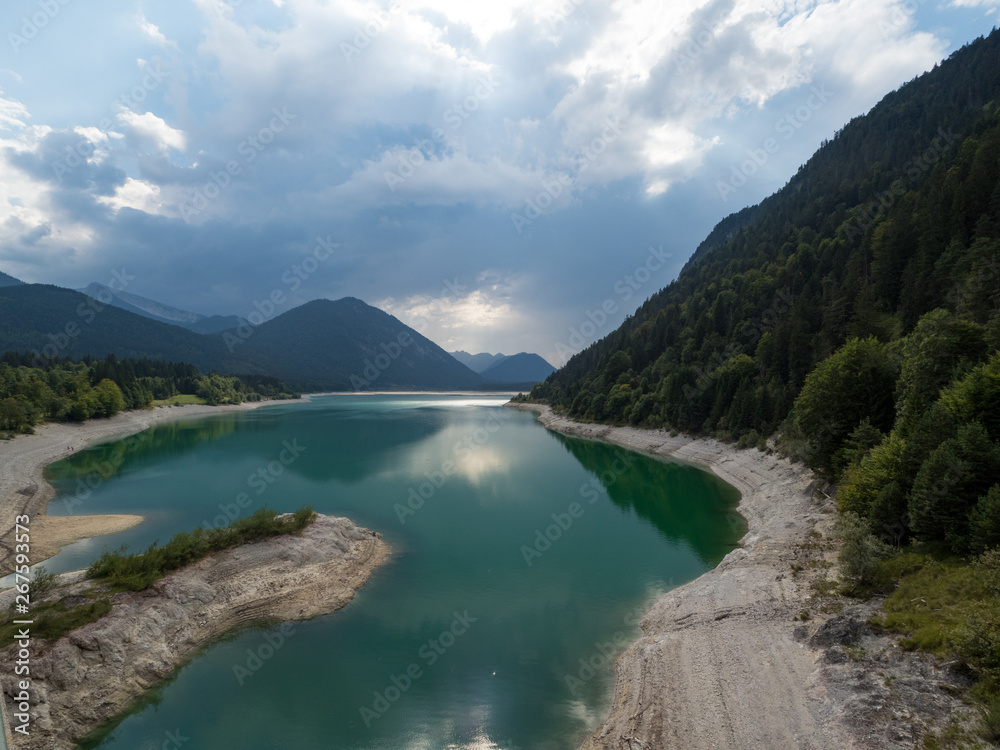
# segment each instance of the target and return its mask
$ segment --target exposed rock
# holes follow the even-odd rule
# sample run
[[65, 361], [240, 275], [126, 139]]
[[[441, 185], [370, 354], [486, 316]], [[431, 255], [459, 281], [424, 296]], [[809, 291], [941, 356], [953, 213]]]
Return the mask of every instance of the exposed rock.
[[856, 643], [862, 632], [870, 630], [864, 623], [854, 619], [848, 615], [842, 615], [831, 618], [821, 625], [808, 641], [812, 647], [827, 647], [835, 645], [851, 645]]
[[[280, 536], [217, 553], [159, 581], [148, 591], [115, 595], [112, 610], [100, 620], [72, 632], [53, 643], [33, 642], [31, 659], [32, 729], [28, 739], [16, 734], [14, 747], [26, 750], [71, 750], [81, 738], [120, 714], [146, 690], [167, 678], [201, 649], [223, 635], [244, 626], [268, 620], [302, 620], [331, 612], [346, 605], [375, 569], [387, 560], [391, 551], [378, 534], [354, 525], [349, 519], [320, 516], [299, 535]], [[12, 697], [17, 691], [13, 681], [16, 646], [0, 651], [0, 670], [8, 719], [14, 714]], [[80, 581], [64, 592], [74, 597], [93, 582]]]

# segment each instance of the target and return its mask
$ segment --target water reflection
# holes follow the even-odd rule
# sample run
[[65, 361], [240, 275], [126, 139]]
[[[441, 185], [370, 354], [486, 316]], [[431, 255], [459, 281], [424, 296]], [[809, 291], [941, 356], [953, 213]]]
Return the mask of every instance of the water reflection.
[[[674, 543], [685, 541], [707, 566], [717, 559], [721, 539], [697, 532], [706, 529], [729, 531], [722, 543], [735, 545], [746, 531], [745, 521], [730, 510], [740, 497], [737, 490], [711, 474], [694, 471], [689, 465], [637, 454], [605, 444], [553, 433], [556, 438], [594, 478], [586, 492], [605, 494], [624, 513], [635, 513], [652, 524], [665, 539]], [[714, 492], [706, 493], [706, 485]], [[695, 498], [701, 498], [701, 502], [691, 502]]]

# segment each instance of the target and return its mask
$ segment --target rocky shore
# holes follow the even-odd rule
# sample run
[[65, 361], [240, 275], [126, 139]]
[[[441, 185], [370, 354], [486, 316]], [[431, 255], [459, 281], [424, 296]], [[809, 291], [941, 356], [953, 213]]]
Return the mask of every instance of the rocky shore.
[[[346, 605], [380, 565], [387, 561], [391, 552], [379, 534], [357, 526], [348, 519], [320, 516], [299, 535], [279, 536], [217, 553], [166, 577], [146, 591], [113, 594], [111, 611], [99, 620], [78, 629], [52, 643], [33, 641], [31, 645], [30, 734], [26, 737], [13, 733], [14, 747], [23, 750], [72, 750], [82, 738], [121, 714], [147, 690], [165, 680], [202, 649], [226, 634], [254, 623], [304, 620], [334, 611]], [[15, 645], [0, 651], [0, 666], [6, 715], [16, 725]], [[48, 594], [68, 606], [79, 606], [89, 601], [84, 591], [96, 585], [78, 573], [62, 575], [59, 590]], [[10, 593], [0, 603], [6, 609]]]
[[740, 544], [714, 570], [660, 597], [641, 621], [642, 637], [623, 652], [617, 663], [614, 694], [609, 716], [585, 741], [582, 750], [715, 750], [721, 748], [773, 750], [842, 750], [846, 748], [915, 748], [925, 734], [952, 726], [968, 732], [972, 712], [961, 700], [963, 679], [924, 654], [911, 654], [897, 647], [898, 638], [873, 632], [866, 623], [879, 603], [860, 604], [831, 593], [838, 547], [833, 534], [835, 505], [808, 470], [783, 458], [706, 439], [694, 439], [657, 430], [579, 423], [558, 415], [545, 406], [511, 404], [536, 413], [543, 426], [563, 434], [605, 441], [639, 451], [703, 466], [741, 491], [739, 510], [749, 527]]

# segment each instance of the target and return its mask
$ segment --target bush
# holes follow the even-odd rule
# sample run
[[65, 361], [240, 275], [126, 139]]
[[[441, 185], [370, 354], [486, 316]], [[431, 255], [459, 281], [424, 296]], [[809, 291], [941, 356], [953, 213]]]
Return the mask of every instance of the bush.
[[742, 435], [737, 442], [737, 449], [746, 449], [758, 446], [761, 442], [762, 438], [756, 430], [749, 430], [751, 431]]
[[869, 589], [877, 582], [879, 563], [892, 555], [891, 547], [871, 534], [865, 521], [854, 512], [844, 512], [838, 521], [837, 530], [842, 542], [839, 558], [841, 578], [845, 586], [850, 589]]
[[29, 600], [33, 602], [52, 589], [55, 585], [55, 574], [50, 572], [43, 566], [39, 566], [33, 571], [31, 579], [29, 583]]
[[983, 605], [969, 617], [966, 626], [959, 629], [956, 638], [956, 650], [980, 680], [985, 680], [987, 684], [995, 686], [1000, 682], [1000, 616], [995, 607]]
[[992, 486], [987, 494], [980, 498], [970, 518], [970, 533], [973, 549], [981, 550], [1000, 547], [1000, 484]]
[[1000, 597], [1000, 547], [988, 551], [979, 556], [975, 562], [975, 567], [978, 573], [982, 577], [985, 584], [993, 596]]

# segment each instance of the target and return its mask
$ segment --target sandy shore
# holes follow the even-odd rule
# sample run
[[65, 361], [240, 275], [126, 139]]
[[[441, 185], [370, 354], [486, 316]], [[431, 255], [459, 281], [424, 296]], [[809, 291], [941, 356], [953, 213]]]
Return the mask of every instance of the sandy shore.
[[297, 401], [263, 401], [230, 406], [189, 405], [123, 412], [110, 419], [97, 419], [79, 423], [50, 423], [37, 427], [33, 435], [18, 436], [11, 440], [0, 441], [0, 576], [12, 572], [16, 516], [27, 515], [30, 519], [30, 563], [35, 564], [56, 554], [61, 547], [81, 539], [122, 531], [142, 521], [142, 516], [118, 515], [45, 517], [46, 506], [54, 494], [53, 488], [44, 480], [43, 473], [47, 465], [94, 444], [140, 432], [157, 423], [180, 418], [197, 417], [258, 408], [262, 406]]
[[[13, 747], [19, 750], [72, 750], [83, 737], [117, 717], [153, 686], [163, 682], [201, 650], [229, 632], [257, 623], [279, 621], [285, 623], [259, 639], [270, 651], [258, 661], [233, 666], [233, 689], [247, 679], [268, 680], [266, 659], [279, 658], [282, 644], [296, 637], [294, 623], [337, 610], [348, 603], [376, 569], [389, 559], [390, 550], [380, 536], [345, 519], [321, 515], [299, 535], [280, 536], [219, 552], [160, 580], [145, 592], [113, 594], [111, 611], [99, 620], [75, 630], [53, 643], [31, 642], [30, 732], [27, 738], [14, 732]], [[17, 726], [15, 662], [18, 657], [16, 644], [0, 652], [0, 672], [3, 676], [3, 697], [8, 721]], [[46, 597], [74, 607], [91, 601], [82, 593], [95, 585], [73, 573], [59, 577], [66, 584]], [[7, 604], [10, 593], [0, 596], [0, 606]]]
[[817, 596], [812, 582], [835, 574], [834, 505], [808, 470], [783, 458], [704, 439], [670, 435], [665, 431], [580, 423], [554, 414], [547, 406], [510, 405], [539, 413], [539, 421], [547, 428], [568, 435], [596, 439], [706, 467], [742, 493], [738, 509], [749, 525], [740, 547], [727, 555], [717, 568], [657, 599], [641, 623], [642, 635], [618, 660], [614, 696], [609, 716], [585, 742], [582, 750], [715, 750], [722, 748], [773, 750], [842, 750], [846, 748], [913, 748], [928, 728], [962, 720], [961, 680], [927, 655], [903, 653], [894, 637], [874, 634], [866, 624], [878, 603], [860, 604], [834, 596]]

